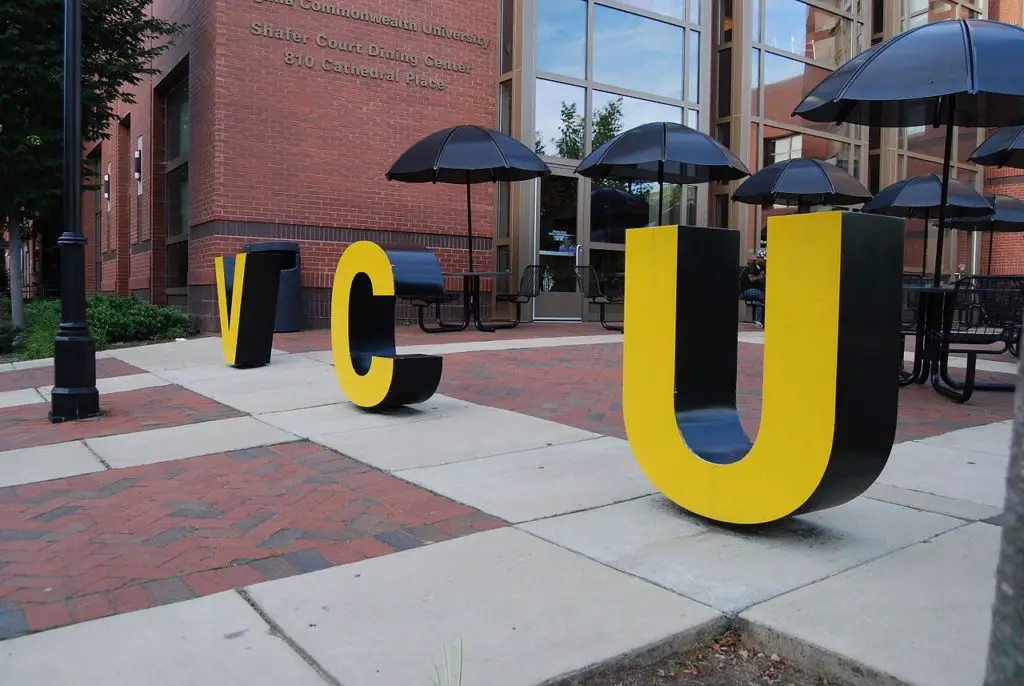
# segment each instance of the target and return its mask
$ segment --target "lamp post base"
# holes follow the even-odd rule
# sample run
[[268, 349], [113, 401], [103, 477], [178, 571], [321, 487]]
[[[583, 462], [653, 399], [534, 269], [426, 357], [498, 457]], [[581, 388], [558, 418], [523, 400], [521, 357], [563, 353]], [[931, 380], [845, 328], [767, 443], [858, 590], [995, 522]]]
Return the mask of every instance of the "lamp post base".
[[51, 392], [51, 411], [49, 417], [53, 423], [94, 417], [100, 415], [99, 396], [95, 383], [95, 345], [84, 324], [60, 324], [55, 341], [55, 379], [57, 383]]

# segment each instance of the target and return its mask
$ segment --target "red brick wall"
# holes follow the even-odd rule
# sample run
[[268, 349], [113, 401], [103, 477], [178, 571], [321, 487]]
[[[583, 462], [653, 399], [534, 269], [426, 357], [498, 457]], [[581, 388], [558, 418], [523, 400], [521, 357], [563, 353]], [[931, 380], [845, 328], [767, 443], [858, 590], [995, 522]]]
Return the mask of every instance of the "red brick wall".
[[[138, 103], [119, 107], [118, 116], [128, 118], [128, 127], [111, 122], [111, 139], [102, 144], [102, 169], [110, 162], [114, 200], [104, 222], [115, 229], [116, 238], [102, 248], [111, 258], [103, 264], [103, 291], [144, 292], [156, 302], [163, 302], [164, 245], [163, 146], [161, 99], [153, 94], [170, 71], [187, 59], [190, 95], [189, 168], [190, 201], [189, 285], [207, 287], [214, 283], [213, 257], [238, 252], [244, 243], [259, 240], [217, 235], [217, 222], [225, 221], [456, 236], [466, 235], [465, 187], [387, 182], [385, 172], [402, 151], [424, 135], [461, 122], [495, 126], [497, 115], [498, 1], [487, 0], [155, 0], [153, 14], [190, 25], [170, 51], [155, 63], [162, 75], [144, 80], [135, 91]], [[304, 287], [328, 288], [344, 242], [301, 241]], [[473, 189], [474, 235], [490, 238], [494, 227], [494, 188], [481, 184]], [[316, 10], [324, 6], [391, 17], [404, 23], [407, 29]], [[138, 135], [143, 137], [143, 201], [137, 202], [131, 161]], [[324, 70], [339, 62], [352, 67], [395, 72], [397, 82]], [[434, 251], [445, 269], [465, 268], [467, 251], [438, 247]], [[426, 25], [485, 40], [487, 45], [424, 33]], [[405, 62], [373, 55], [377, 46], [408, 56]], [[266, 26], [300, 36], [289, 40], [263, 36]], [[491, 266], [491, 254], [478, 248], [473, 257], [478, 268]], [[316, 45], [318, 40], [352, 44], [354, 53]], [[454, 64], [454, 70], [428, 66], [427, 59]], [[433, 85], [426, 88], [407, 80], [411, 73]]]

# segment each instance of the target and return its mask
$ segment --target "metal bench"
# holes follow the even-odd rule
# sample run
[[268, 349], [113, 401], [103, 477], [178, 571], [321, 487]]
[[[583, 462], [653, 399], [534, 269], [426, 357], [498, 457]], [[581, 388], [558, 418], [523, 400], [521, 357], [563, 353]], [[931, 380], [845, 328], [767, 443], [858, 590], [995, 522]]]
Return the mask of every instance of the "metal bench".
[[610, 304], [619, 304], [624, 302], [624, 294], [606, 293], [603, 287], [598, 273], [593, 266], [574, 266], [576, 278], [583, 296], [591, 302], [599, 306], [600, 322], [605, 329], [620, 332], [624, 331], [624, 327], [606, 322], [606, 306]]
[[[941, 393], [959, 403], [968, 401], [975, 390], [1014, 391], [1015, 384], [975, 383], [977, 356], [981, 354], [999, 354], [1006, 351], [1018, 356], [1022, 317], [1024, 313], [1024, 277], [1000, 276], [966, 276], [956, 281], [946, 309], [943, 331], [938, 333], [941, 354], [938, 374], [932, 376], [933, 386]], [[964, 380], [960, 383], [949, 376], [948, 359], [950, 353], [966, 355], [967, 361]]]
[[549, 269], [546, 265], [529, 265], [524, 269], [517, 293], [499, 293], [496, 298], [498, 302], [507, 302], [515, 305], [515, 317], [511, 324], [511, 328], [517, 326], [521, 321], [521, 307], [540, 295], [543, 290], [543, 280]]

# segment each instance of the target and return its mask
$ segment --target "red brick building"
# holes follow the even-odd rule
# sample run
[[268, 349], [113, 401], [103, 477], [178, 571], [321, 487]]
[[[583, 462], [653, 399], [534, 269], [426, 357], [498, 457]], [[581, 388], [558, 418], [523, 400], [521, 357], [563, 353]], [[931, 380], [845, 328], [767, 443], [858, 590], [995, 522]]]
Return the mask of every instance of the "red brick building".
[[[351, 3], [335, 0], [155, 0], [153, 13], [189, 26], [155, 66], [162, 72], [137, 88], [138, 105], [120, 107], [110, 140], [86, 150], [101, 179], [101, 190], [86, 195], [84, 227], [91, 247], [88, 289], [188, 307], [203, 329], [216, 329], [214, 256], [239, 253], [244, 243], [275, 239], [299, 243], [307, 325], [326, 326], [333, 269], [344, 246], [359, 239], [424, 246], [436, 253], [446, 269], [462, 268], [465, 257], [465, 190], [459, 186], [388, 183], [383, 176], [393, 160], [419, 137], [460, 122], [495, 126], [497, 114], [496, 94], [498, 3], [492, 0], [398, 0]], [[493, 226], [493, 190], [481, 189], [475, 196], [477, 266], [490, 263], [488, 228]], [[141, 182], [135, 177], [137, 152], [141, 151]]]
[[[519, 271], [527, 264], [546, 263], [558, 278], [525, 312], [526, 316], [569, 320], [594, 317], [575, 285], [571, 267], [588, 264], [605, 273], [621, 272], [625, 254], [621, 232], [591, 228], [591, 194], [601, 186], [572, 172], [598, 136], [598, 114], [618, 102], [622, 128], [657, 120], [679, 121], [715, 134], [753, 169], [793, 156], [832, 159], [875, 190], [910, 175], [940, 170], [942, 130], [896, 130], [814, 124], [789, 116], [802, 95], [858, 51], [910, 27], [947, 18], [984, 16], [1024, 25], [1023, 0], [760, 0], [258, 0], [154, 0], [153, 13], [189, 26], [155, 66], [161, 73], [138, 86], [137, 105], [121, 107], [108, 141], [86, 147], [101, 187], [84, 201], [89, 291], [129, 295], [189, 309], [203, 329], [215, 330], [213, 257], [238, 253], [246, 243], [280, 239], [300, 244], [305, 326], [327, 326], [333, 268], [345, 245], [360, 239], [430, 248], [448, 271], [467, 266], [464, 188], [387, 182], [384, 173], [400, 153], [422, 136], [453, 124], [472, 123], [498, 128], [534, 145], [555, 173], [541, 181], [474, 188], [474, 265]], [[650, 206], [650, 221], [679, 219], [740, 229], [745, 255], [756, 248], [768, 210], [728, 202], [736, 184], [668, 190], [667, 217], [658, 218], [656, 188], [641, 191]], [[967, 128], [956, 135], [956, 176], [982, 191], [1024, 195], [1024, 176], [1013, 170], [980, 169], [965, 159], [985, 134]], [[985, 269], [989, 249], [987, 236], [957, 235], [943, 270]], [[1024, 273], [1024, 237], [1004, 234], [995, 240], [994, 271]], [[919, 220], [908, 223], [905, 266], [920, 269], [923, 231]], [[557, 249], [565, 237], [578, 247], [572, 254]]]

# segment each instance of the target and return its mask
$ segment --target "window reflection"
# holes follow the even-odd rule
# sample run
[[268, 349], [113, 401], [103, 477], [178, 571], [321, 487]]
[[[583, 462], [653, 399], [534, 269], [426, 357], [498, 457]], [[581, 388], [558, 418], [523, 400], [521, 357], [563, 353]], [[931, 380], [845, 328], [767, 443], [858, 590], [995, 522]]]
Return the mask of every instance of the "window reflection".
[[538, 71], [544, 71], [579, 78], [585, 78], [586, 58], [586, 14], [587, 4], [585, 0], [546, 0], [537, 4], [537, 30], [536, 67]]
[[548, 267], [551, 278], [543, 287], [547, 291], [572, 293], [576, 291], [576, 281], [573, 269], [576, 263], [575, 255], [577, 246], [576, 228], [577, 224], [577, 193], [579, 180], [574, 177], [552, 176], [541, 178], [537, 242], [539, 263]]
[[584, 88], [541, 79], [537, 79], [536, 92], [534, 149], [539, 154], [575, 159], [583, 159]]
[[781, 56], [765, 51], [762, 79], [765, 88], [764, 101], [764, 117], [776, 121], [826, 131], [838, 135], [849, 135], [850, 125], [812, 122], [799, 117], [793, 117], [792, 112], [806, 94], [821, 82], [830, 72], [824, 69], [793, 59]]
[[914, 153], [936, 157], [941, 159], [944, 155], [945, 127], [922, 126], [908, 127], [901, 130], [900, 143], [902, 147]]
[[700, 75], [700, 33], [696, 31], [689, 31], [687, 51], [687, 98], [691, 103], [699, 103]]
[[903, 24], [905, 29], [943, 20], [954, 19], [958, 17], [958, 7], [956, 3], [946, 0], [903, 0]]
[[764, 128], [763, 157], [765, 166], [779, 162], [803, 157], [822, 160], [836, 165], [852, 173], [858, 170], [852, 158], [852, 148], [850, 144], [770, 126]]
[[655, 102], [594, 90], [593, 97], [594, 125], [593, 144], [595, 148], [616, 135], [644, 123], [665, 121], [677, 123], [682, 123], [682, 108]]
[[775, 48], [832, 65], [838, 66], [851, 58], [853, 22], [832, 13], [812, 7], [798, 0], [762, 0], [765, 7], [765, 30], [764, 43]]
[[620, 4], [632, 6], [648, 11], [662, 14], [679, 19], [683, 19], [683, 8], [684, 0], [619, 0]]
[[594, 81], [677, 99], [683, 98], [683, 28], [596, 4], [593, 12], [594, 22]]

